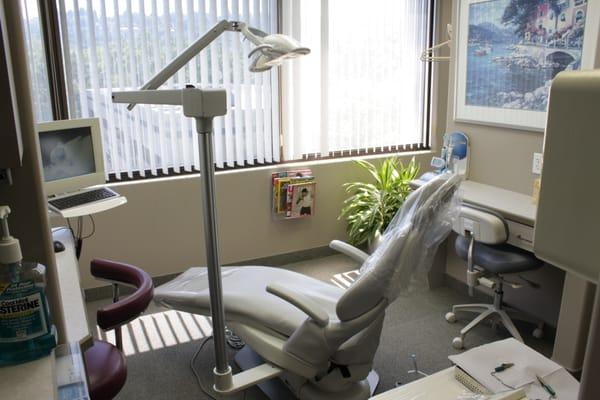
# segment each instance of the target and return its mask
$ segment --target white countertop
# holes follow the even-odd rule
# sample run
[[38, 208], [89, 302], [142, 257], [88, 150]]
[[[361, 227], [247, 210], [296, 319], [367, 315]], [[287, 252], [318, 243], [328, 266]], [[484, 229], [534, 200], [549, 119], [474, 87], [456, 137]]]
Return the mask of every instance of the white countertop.
[[[65, 246], [65, 251], [56, 254], [57, 270], [61, 303], [66, 323], [66, 337], [68, 341], [80, 341], [89, 335], [84, 302], [81, 291], [78, 262], [75, 256], [73, 239], [69, 230], [57, 228], [53, 232], [54, 240], [60, 240]], [[30, 362], [13, 366], [0, 368], [0, 397], [15, 400], [51, 400], [57, 398], [55, 359], [54, 352], [49, 356]]]
[[73, 237], [70, 230], [63, 228], [53, 228], [53, 239], [62, 242], [65, 247], [65, 251], [55, 254], [58, 273], [58, 280], [60, 291], [60, 297], [65, 318], [66, 331], [65, 336], [68, 342], [81, 341], [85, 339], [90, 335], [85, 305], [80, 280], [79, 264], [75, 254], [75, 245]]
[[463, 202], [481, 206], [491, 209], [498, 212], [507, 218], [526, 225], [533, 226], [535, 221], [537, 207], [533, 202], [532, 197], [519, 193], [489, 185], [468, 180], [461, 183], [461, 189], [463, 197]]
[[49, 400], [57, 398], [57, 394], [55, 370], [55, 363], [54, 352], [52, 355], [33, 361], [13, 366], [0, 368], [0, 392], [3, 398], [18, 400], [33, 400], [40, 399]]

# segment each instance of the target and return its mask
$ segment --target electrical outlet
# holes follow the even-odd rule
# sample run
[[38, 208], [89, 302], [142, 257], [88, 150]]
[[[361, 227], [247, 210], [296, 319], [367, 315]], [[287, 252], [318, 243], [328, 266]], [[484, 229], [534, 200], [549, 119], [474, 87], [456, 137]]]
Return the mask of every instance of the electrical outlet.
[[537, 174], [539, 174], [538, 175], [542, 173], [543, 159], [543, 154], [541, 153], [533, 153], [533, 158], [532, 173]]

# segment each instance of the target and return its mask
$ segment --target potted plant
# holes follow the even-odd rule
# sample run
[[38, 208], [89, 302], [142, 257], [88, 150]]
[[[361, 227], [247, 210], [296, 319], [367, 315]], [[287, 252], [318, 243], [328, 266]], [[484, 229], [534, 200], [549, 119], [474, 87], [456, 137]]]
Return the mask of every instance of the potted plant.
[[352, 195], [345, 201], [339, 218], [345, 218], [347, 222], [347, 231], [350, 243], [356, 246], [368, 243], [370, 252], [376, 248], [382, 233], [386, 228], [411, 191], [409, 182], [415, 178], [419, 170], [419, 166], [415, 163], [414, 156], [406, 166], [396, 156], [384, 160], [379, 168], [366, 160], [356, 160], [357, 164], [369, 172], [374, 181], [373, 183], [363, 182], [354, 182], [344, 184], [345, 191]]

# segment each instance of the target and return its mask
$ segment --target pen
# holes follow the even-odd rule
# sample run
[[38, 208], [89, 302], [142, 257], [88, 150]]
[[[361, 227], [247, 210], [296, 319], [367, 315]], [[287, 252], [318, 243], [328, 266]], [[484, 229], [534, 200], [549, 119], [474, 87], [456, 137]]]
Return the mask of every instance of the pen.
[[544, 381], [540, 376], [536, 375], [536, 377], [541, 386], [553, 397], [557, 396], [556, 395], [556, 393], [551, 386]]

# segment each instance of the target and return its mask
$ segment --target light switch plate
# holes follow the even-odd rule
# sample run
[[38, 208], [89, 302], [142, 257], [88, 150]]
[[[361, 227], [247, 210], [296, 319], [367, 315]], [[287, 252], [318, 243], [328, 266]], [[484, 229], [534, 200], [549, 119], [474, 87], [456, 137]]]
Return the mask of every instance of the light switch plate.
[[542, 171], [543, 161], [543, 154], [541, 153], [533, 153], [532, 173], [540, 175]]

